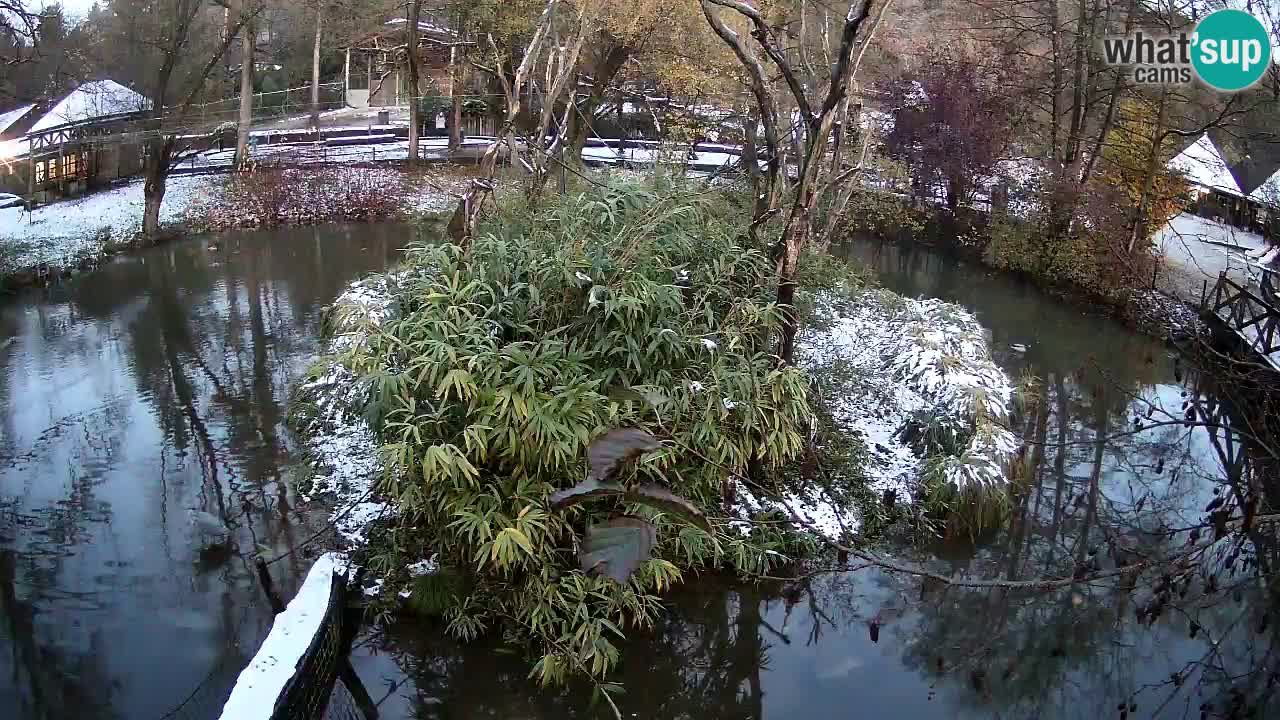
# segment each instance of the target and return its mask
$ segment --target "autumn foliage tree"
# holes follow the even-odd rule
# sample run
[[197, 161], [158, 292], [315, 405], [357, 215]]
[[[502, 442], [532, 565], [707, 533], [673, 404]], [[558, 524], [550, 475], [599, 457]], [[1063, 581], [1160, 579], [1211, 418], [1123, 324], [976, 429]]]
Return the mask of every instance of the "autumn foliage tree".
[[1182, 211], [1189, 188], [1186, 179], [1180, 174], [1169, 169], [1165, 161], [1166, 150], [1155, 145], [1161, 131], [1157, 123], [1157, 110], [1149, 103], [1134, 99], [1122, 102], [1117, 124], [1104, 148], [1099, 186], [1119, 190], [1118, 200], [1122, 208], [1138, 212], [1120, 225], [1136, 234], [1138, 242], [1132, 249], [1144, 249], [1139, 246], [1149, 240], [1152, 233]]

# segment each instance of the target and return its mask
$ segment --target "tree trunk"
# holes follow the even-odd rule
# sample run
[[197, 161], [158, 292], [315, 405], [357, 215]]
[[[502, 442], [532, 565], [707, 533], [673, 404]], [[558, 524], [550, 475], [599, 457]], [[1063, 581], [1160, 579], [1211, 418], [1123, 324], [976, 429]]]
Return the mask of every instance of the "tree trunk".
[[320, 127], [320, 76], [321, 48], [323, 32], [323, 22], [324, 8], [323, 3], [317, 3], [315, 31], [312, 58], [311, 107], [311, 127], [317, 131], [317, 141]]
[[1151, 146], [1144, 172], [1142, 189], [1131, 220], [1130, 236], [1127, 246], [1127, 253], [1132, 254], [1137, 246], [1138, 242], [1147, 238], [1148, 223], [1147, 218], [1154, 189], [1156, 175], [1160, 172], [1161, 158], [1161, 147], [1163, 142], [1168, 113], [1168, 90], [1163, 89], [1160, 96], [1156, 122], [1151, 135]]
[[407, 61], [410, 88], [409, 95], [409, 149], [408, 162], [410, 166], [416, 165], [419, 156], [420, 132], [420, 123], [419, 72], [417, 47], [419, 38], [419, 28], [422, 0], [412, 0], [409, 6], [408, 26]]
[[[254, 78], [255, 41], [255, 30], [252, 22], [246, 22], [241, 31], [241, 77], [239, 113], [236, 150], [234, 159], [236, 168], [242, 170], [246, 168], [249, 160], [249, 141], [252, 122]], [[249, 13], [250, 9], [247, 2], [242, 7], [242, 13]]]
[[783, 308], [783, 318], [779, 350], [779, 356], [784, 363], [790, 364], [794, 358], [795, 343], [799, 327], [799, 319], [794, 305], [797, 282], [798, 261], [801, 251], [808, 243], [810, 226], [809, 209], [801, 207], [798, 199], [797, 211], [789, 220], [785, 229], [778, 267], [779, 282], [777, 293], [777, 301]]
[[159, 230], [159, 215], [166, 189], [172, 143], [169, 138], [161, 137], [149, 141], [147, 157], [145, 165], [143, 234], [148, 237], [154, 236]]
[[[609, 87], [628, 60], [633, 56], [634, 50], [633, 46], [614, 42], [609, 48], [601, 60], [590, 68], [592, 76], [592, 85], [590, 93], [583, 103], [577, 105], [576, 112], [572, 112], [570, 116], [572, 130], [569, 136], [570, 140], [562, 155], [563, 161], [581, 164], [582, 154], [589, 136], [594, 129], [592, 123]], [[573, 102], [573, 94], [570, 92], [569, 101]]]
[[462, 144], [462, 71], [459, 60], [459, 46], [450, 47], [450, 81], [451, 115], [449, 126], [449, 153], [457, 152]]

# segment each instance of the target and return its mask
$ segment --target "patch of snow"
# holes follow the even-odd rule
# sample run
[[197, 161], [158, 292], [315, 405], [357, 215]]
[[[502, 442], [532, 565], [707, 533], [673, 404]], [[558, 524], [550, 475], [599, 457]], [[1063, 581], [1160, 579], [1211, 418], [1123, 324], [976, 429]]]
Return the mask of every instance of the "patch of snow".
[[275, 618], [271, 630], [248, 666], [241, 672], [220, 716], [224, 720], [241, 720], [269, 717], [277, 699], [297, 672], [299, 664], [322, 626], [327, 612], [335, 575], [346, 574], [346, 564], [341, 555], [330, 553], [321, 556], [312, 566], [302, 586], [283, 612]]
[[593, 286], [589, 292], [588, 301], [588, 307], [594, 307], [602, 303], [605, 293], [604, 289], [599, 286]]
[[434, 553], [431, 557], [412, 564], [406, 568], [411, 577], [421, 577], [438, 573], [440, 569], [439, 555]]
[[862, 130], [876, 132], [880, 134], [886, 135], [892, 132], [895, 126], [895, 120], [892, 114], [876, 110], [864, 109], [859, 116], [859, 125]]
[[[366, 391], [350, 370], [333, 358], [319, 377], [303, 385], [299, 392], [316, 406], [316, 413], [307, 430], [307, 446], [318, 470], [302, 500], [310, 502], [324, 496], [334, 502], [330, 520], [343, 540], [353, 546], [364, 545], [371, 524], [393, 512], [390, 505], [375, 496], [376, 485], [384, 469], [377, 438], [360, 413]], [[385, 321], [389, 314], [394, 278], [376, 276], [353, 284], [333, 305], [332, 335], [327, 349], [330, 354], [340, 353], [363, 342], [369, 330]]]
[[[102, 253], [108, 243], [131, 240], [141, 232], [144, 203], [144, 182], [136, 181], [78, 199], [58, 202], [38, 207], [31, 212], [19, 207], [0, 210], [0, 245], [8, 245], [12, 253], [21, 259], [17, 267], [5, 268], [8, 273], [47, 266], [68, 267], [84, 259]], [[197, 197], [215, 187], [220, 179], [203, 176], [176, 176], [169, 179], [160, 217], [162, 225], [182, 221]]]
[[[972, 313], [943, 301], [906, 299], [881, 290], [867, 290], [838, 307], [825, 298], [819, 298], [820, 314], [826, 315], [826, 329], [810, 331], [801, 338], [799, 358], [803, 367], [814, 373], [846, 372], [851, 381], [831, 400], [836, 421], [862, 437], [868, 456], [867, 473], [870, 489], [878, 493], [890, 491], [909, 498], [917, 488], [924, 461], [902, 437], [902, 431], [913, 418], [924, 418], [971, 438], [959, 454], [942, 457], [943, 481], [961, 487], [1005, 483], [1004, 466], [1018, 449], [1019, 439], [1006, 428], [1014, 393], [1010, 379], [991, 358], [986, 332]], [[826, 532], [836, 529], [854, 531], [861, 525], [849, 508], [839, 508], [824, 497], [785, 499], [788, 507]]]
[[783, 501], [786, 507], [797, 517], [811, 529], [833, 540], [839, 540], [856, 529], [858, 525], [852, 522], [848, 515], [848, 510], [837, 505], [821, 495], [815, 498], [805, 498], [791, 493]]
[[710, 351], [714, 351], [718, 348], [718, 344], [714, 341], [710, 339], [704, 338], [701, 339], [701, 343], [706, 350]]

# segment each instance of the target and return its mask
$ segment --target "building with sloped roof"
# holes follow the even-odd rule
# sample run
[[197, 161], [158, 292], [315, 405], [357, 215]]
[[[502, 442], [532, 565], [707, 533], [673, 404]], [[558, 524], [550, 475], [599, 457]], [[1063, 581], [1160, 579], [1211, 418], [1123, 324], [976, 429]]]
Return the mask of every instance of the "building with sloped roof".
[[81, 85], [48, 107], [25, 106], [0, 114], [0, 126], [11, 117], [9, 137], [0, 130], [0, 190], [26, 196], [35, 203], [82, 193], [95, 186], [138, 173], [143, 167], [142, 145], [137, 142], [94, 142], [106, 136], [120, 136], [149, 114], [153, 103], [143, 95], [113, 80], [99, 80]]

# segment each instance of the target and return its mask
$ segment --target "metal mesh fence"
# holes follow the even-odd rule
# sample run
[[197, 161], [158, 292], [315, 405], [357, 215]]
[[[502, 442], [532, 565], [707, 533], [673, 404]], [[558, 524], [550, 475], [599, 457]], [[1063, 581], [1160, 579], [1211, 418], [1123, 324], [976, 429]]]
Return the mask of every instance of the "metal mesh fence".
[[[276, 91], [255, 93], [253, 97], [253, 117], [256, 121], [308, 113], [311, 109], [311, 86], [304, 86]], [[208, 121], [234, 121], [238, 118], [240, 100], [239, 95], [219, 100], [193, 105], [184, 112], [183, 118], [198, 118]], [[345, 92], [343, 83], [325, 83], [320, 86], [319, 107], [324, 111], [345, 107]]]
[[345, 602], [345, 580], [336, 577], [331, 585], [328, 607], [319, 631], [313, 639], [297, 670], [276, 702], [271, 720], [317, 720], [324, 717], [330, 695], [346, 657], [347, 648], [344, 641], [343, 622], [343, 610]]
[[340, 679], [334, 684], [332, 692], [329, 697], [327, 706], [322, 716], [323, 720], [370, 720], [361, 709], [360, 702], [356, 699], [356, 695], [349, 690], [345, 682]]

